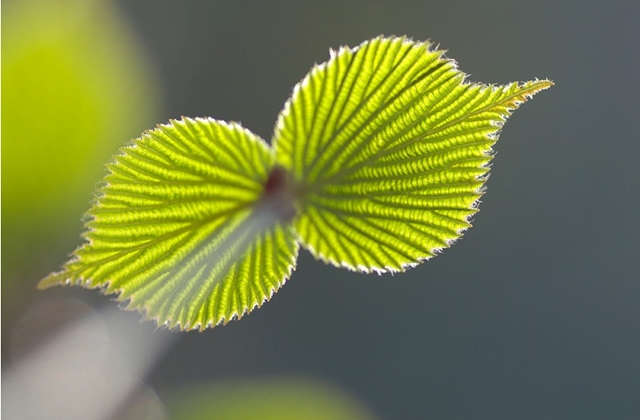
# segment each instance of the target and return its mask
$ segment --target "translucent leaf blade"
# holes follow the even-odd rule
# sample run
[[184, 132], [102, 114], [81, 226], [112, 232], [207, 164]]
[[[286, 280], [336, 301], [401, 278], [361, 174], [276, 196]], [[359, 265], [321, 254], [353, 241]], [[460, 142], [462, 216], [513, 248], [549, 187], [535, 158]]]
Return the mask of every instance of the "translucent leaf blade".
[[128, 307], [138, 309], [161, 324], [184, 329], [204, 328], [238, 317], [260, 305], [282, 285], [293, 269], [298, 247], [290, 226], [284, 222], [273, 205], [263, 194], [264, 184], [274, 164], [274, 153], [262, 140], [239, 126], [210, 119], [192, 119], [184, 118], [146, 133], [116, 157], [94, 204], [88, 213], [86, 240], [60, 273], [52, 274], [41, 282], [40, 287], [62, 284], [77, 284], [90, 288], [101, 288], [106, 293], [117, 293], [119, 300], [128, 301]]
[[491, 157], [491, 147], [497, 139], [499, 129], [513, 110], [533, 94], [552, 85], [546, 80], [497, 86], [465, 83], [465, 74], [458, 71], [454, 62], [443, 57], [443, 52], [431, 49], [429, 43], [415, 43], [403, 38], [380, 38], [366, 42], [355, 49], [342, 48], [333, 53], [329, 61], [315, 68], [297, 87], [279, 119], [274, 137], [277, 162], [291, 173], [300, 190], [298, 204], [299, 214], [293, 223], [303, 244], [318, 257], [334, 264], [367, 271], [401, 270], [433, 255], [459, 237], [469, 225], [468, 218], [474, 214]]

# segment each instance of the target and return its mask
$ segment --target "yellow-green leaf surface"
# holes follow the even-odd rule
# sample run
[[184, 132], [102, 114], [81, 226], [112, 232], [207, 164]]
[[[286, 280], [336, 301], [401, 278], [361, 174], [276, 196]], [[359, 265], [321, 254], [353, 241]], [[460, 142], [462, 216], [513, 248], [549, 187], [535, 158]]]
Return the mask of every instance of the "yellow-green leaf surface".
[[545, 80], [499, 86], [468, 83], [453, 61], [443, 58], [443, 51], [433, 50], [428, 43], [416, 43], [404, 38], [380, 38], [365, 42], [355, 49], [344, 48], [332, 53], [329, 62], [315, 67], [295, 89], [278, 122], [274, 139], [277, 163], [290, 172], [299, 190], [297, 206], [300, 212], [293, 222], [302, 243], [317, 256], [336, 265], [364, 271], [401, 270], [433, 255], [459, 237], [469, 225], [469, 218], [475, 213], [494, 144], [501, 126], [514, 109], [536, 92], [552, 85]]
[[67, 264], [62, 272], [53, 274], [42, 281], [41, 287], [59, 284], [78, 284], [91, 288], [102, 288], [107, 293], [118, 293], [118, 300], [128, 300], [130, 308], [139, 309], [161, 324], [182, 329], [205, 328], [240, 316], [263, 303], [283, 284], [294, 266], [298, 247], [290, 228], [278, 219], [277, 209], [263, 194], [264, 186], [274, 162], [274, 154], [263, 141], [239, 126], [208, 119], [185, 119], [149, 131], [123, 150], [108, 167], [110, 173], [105, 178], [95, 203], [88, 213], [86, 243], [74, 253], [74, 259]]
[[328, 62], [315, 67], [295, 89], [278, 120], [271, 149], [264, 141], [239, 126], [210, 119], [182, 119], [148, 132], [117, 155], [88, 215], [86, 240], [63, 270], [41, 281], [41, 288], [57, 284], [77, 284], [118, 294], [118, 298], [170, 328], [202, 329], [243, 315], [269, 298], [287, 279], [295, 265], [299, 241], [319, 258], [337, 265], [368, 272], [399, 271], [430, 257], [463, 234], [476, 210], [491, 157], [491, 148], [509, 114], [533, 94], [553, 84], [545, 80], [496, 86], [468, 83], [452, 61], [426, 43], [417, 43], [406, 39], [378, 37], [353, 49], [343, 48], [333, 54]]

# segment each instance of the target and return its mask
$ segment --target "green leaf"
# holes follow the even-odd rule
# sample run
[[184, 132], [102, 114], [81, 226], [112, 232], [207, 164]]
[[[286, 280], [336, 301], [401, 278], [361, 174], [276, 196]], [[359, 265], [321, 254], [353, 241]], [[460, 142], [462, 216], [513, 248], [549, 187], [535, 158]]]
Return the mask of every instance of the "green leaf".
[[42, 281], [41, 287], [68, 283], [103, 289], [105, 293], [118, 293], [118, 300], [129, 300], [128, 307], [143, 311], [161, 324], [182, 329], [204, 328], [238, 317], [260, 305], [282, 285], [293, 269], [298, 247], [290, 227], [279, 220], [277, 210], [262, 192], [274, 162], [274, 154], [262, 140], [235, 124], [228, 124], [210, 119], [194, 119], [184, 118], [146, 133], [123, 150], [108, 167], [110, 172], [105, 178], [95, 203], [88, 213], [86, 243], [74, 253], [75, 258], [68, 263], [62, 272], [53, 274]]
[[406, 39], [378, 37], [354, 49], [342, 48], [326, 63], [315, 67], [296, 87], [276, 125], [272, 149], [262, 140], [239, 126], [208, 119], [182, 119], [146, 133], [117, 155], [88, 215], [86, 242], [60, 272], [43, 279], [39, 287], [61, 284], [76, 284], [118, 294], [118, 298], [170, 328], [202, 329], [243, 315], [269, 298], [287, 279], [295, 264], [299, 241], [317, 257], [336, 265], [367, 272], [400, 271], [434, 255], [460, 237], [476, 210], [492, 155], [490, 150], [508, 116], [533, 94], [553, 84], [546, 80], [497, 86], [468, 83], [452, 61], [426, 43], [416, 43]]
[[302, 243], [316, 256], [335, 265], [363, 271], [400, 271], [434, 255], [457, 239], [470, 226], [469, 219], [476, 211], [492, 155], [491, 149], [506, 118], [528, 97], [552, 84], [546, 80], [495, 86], [466, 83], [465, 74], [457, 70], [455, 62], [444, 58], [442, 51], [432, 50], [428, 43], [416, 43], [404, 38], [384, 38], [380, 37], [364, 43], [355, 49], [343, 48], [333, 53], [329, 62], [316, 66], [296, 88], [279, 119], [274, 139], [277, 163], [290, 172], [300, 192], [296, 204], [300, 212], [293, 223]]

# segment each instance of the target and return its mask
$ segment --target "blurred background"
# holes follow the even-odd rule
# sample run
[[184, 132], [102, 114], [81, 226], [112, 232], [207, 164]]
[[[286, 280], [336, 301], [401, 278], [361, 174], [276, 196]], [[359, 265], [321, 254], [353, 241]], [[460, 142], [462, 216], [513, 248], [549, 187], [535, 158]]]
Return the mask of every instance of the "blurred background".
[[[4, 0], [2, 24], [2, 338], [3, 392], [12, 395], [25, 386], [21, 402], [3, 402], [3, 410], [35, 404], [34, 383], [26, 366], [52, 366], [58, 360], [37, 343], [53, 343], [67, 331], [104, 332], [101, 336], [69, 341], [60, 354], [89, 354], [84, 367], [106, 362], [107, 369], [122, 362], [107, 360], [127, 343], [134, 347], [120, 356], [139, 368], [126, 370], [134, 378], [112, 375], [127, 390], [95, 419], [308, 418], [417, 419], [640, 419], [640, 189], [637, 166], [640, 155], [640, 2], [632, 1], [541, 0], [536, 2], [439, 0], [353, 1], [142, 1]], [[36, 282], [59, 267], [80, 242], [81, 218], [109, 159], [127, 141], [169, 118], [206, 116], [236, 121], [268, 140], [278, 114], [295, 85], [315, 63], [327, 60], [329, 48], [356, 44], [380, 34], [403, 35], [440, 44], [473, 81], [497, 83], [548, 77], [557, 84], [517, 111], [504, 128], [480, 212], [464, 238], [440, 256], [404, 274], [393, 276], [366, 276], [326, 266], [303, 251], [292, 279], [263, 307], [239, 321], [201, 333], [171, 333], [140, 322], [140, 314], [115, 311], [118, 304], [96, 292], [67, 287], [36, 292]], [[87, 370], [81, 367], [51, 373], [56, 385], [62, 375]], [[85, 324], [94, 317], [102, 328]]]

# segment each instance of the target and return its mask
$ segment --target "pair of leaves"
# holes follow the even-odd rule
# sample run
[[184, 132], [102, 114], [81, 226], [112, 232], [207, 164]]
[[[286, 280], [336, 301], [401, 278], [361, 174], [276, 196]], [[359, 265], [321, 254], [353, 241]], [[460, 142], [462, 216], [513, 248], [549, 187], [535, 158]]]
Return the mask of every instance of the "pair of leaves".
[[278, 120], [271, 146], [239, 125], [206, 118], [182, 118], [145, 133], [117, 155], [88, 215], [86, 240], [60, 272], [52, 274], [39, 283], [42, 288], [58, 284], [76, 284], [117, 294], [119, 299], [169, 328], [202, 329], [240, 316], [261, 305], [287, 280], [295, 265], [299, 243], [325, 262], [366, 272], [400, 271], [432, 256], [459, 238], [474, 213], [491, 157], [491, 148], [503, 123], [513, 110], [535, 93], [552, 85], [551, 81], [541, 80], [497, 86], [467, 83], [455, 63], [426, 43], [416, 43], [406, 39], [377, 37], [353, 49], [345, 47], [331, 53], [330, 61], [317, 66], [298, 84]]

